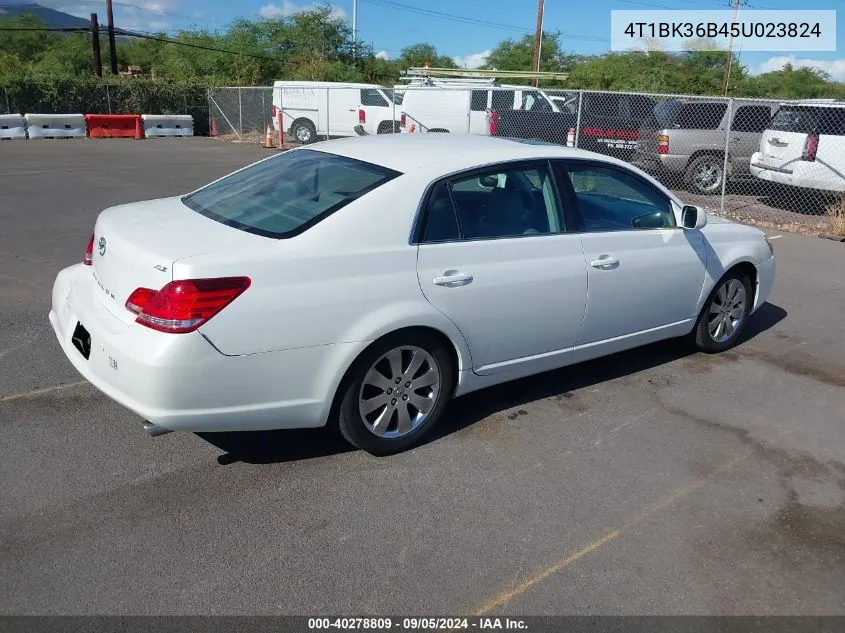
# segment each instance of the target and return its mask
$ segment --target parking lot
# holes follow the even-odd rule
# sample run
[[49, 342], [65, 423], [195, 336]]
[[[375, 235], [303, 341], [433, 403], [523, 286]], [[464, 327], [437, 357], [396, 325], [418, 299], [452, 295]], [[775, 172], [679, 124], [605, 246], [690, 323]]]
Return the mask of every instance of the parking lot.
[[456, 399], [435, 438], [416, 450], [384, 459], [350, 449], [326, 430], [147, 437], [138, 418], [87, 385], [64, 358], [47, 320], [53, 279], [60, 269], [81, 259], [98, 212], [109, 205], [181, 193], [266, 155], [272, 150], [202, 138], [149, 140], [4, 142], [0, 147], [0, 220], [0, 543], [0, 612], [8, 614], [516, 614], [845, 614], [845, 244], [785, 233], [775, 241], [779, 270], [771, 300], [756, 314], [740, 347], [721, 355], [692, 354], [679, 342], [661, 343]]

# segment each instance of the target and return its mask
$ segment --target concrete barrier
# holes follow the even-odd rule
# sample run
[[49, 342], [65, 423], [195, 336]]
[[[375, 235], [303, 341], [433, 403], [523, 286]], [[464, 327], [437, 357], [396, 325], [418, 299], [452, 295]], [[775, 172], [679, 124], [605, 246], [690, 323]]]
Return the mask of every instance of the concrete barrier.
[[85, 119], [82, 114], [26, 114], [24, 118], [26, 122], [29, 139], [40, 138], [85, 138], [87, 134]]
[[189, 115], [155, 115], [143, 114], [141, 117], [143, 122], [145, 137], [174, 137], [193, 136], [193, 117]]
[[18, 114], [5, 114], [0, 116], [0, 139], [26, 139], [26, 122], [23, 116]]

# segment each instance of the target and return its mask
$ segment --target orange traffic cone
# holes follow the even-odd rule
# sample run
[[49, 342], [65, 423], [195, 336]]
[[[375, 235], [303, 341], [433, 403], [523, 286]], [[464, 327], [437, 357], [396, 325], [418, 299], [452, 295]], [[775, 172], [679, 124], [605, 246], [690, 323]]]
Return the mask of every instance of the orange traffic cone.
[[264, 148], [273, 149], [274, 147], [272, 137], [272, 131], [271, 126], [267, 126], [265, 139]]
[[414, 124], [412, 124], [409, 129], [408, 132], [409, 133], [414, 133], [416, 129], [416, 125]]

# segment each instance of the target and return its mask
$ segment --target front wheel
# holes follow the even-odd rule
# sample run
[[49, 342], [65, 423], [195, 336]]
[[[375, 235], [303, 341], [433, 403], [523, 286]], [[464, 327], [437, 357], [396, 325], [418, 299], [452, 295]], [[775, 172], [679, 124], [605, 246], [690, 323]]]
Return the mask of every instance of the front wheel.
[[452, 394], [455, 370], [449, 351], [437, 337], [421, 333], [388, 337], [376, 343], [362, 355], [354, 365], [345, 386], [339, 409], [338, 425], [344, 438], [353, 445], [375, 455], [387, 455], [405, 450], [418, 443], [436, 424], [441, 417]]
[[699, 317], [693, 334], [696, 347], [703, 352], [712, 353], [724, 351], [734, 346], [746, 324], [752, 305], [753, 295], [749, 278], [738, 270], [728, 274], [719, 281], [706, 302]]

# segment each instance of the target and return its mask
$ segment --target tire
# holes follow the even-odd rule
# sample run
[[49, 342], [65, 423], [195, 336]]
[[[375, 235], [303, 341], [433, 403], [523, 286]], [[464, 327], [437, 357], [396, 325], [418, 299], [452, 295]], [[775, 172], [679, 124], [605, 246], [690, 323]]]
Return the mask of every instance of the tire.
[[[728, 350], [736, 344], [747, 323], [754, 298], [750, 280], [745, 274], [738, 270], [729, 272], [717, 283], [704, 305], [693, 330], [693, 341], [698, 350], [707, 353], [716, 353]], [[738, 306], [731, 310], [732, 305]], [[734, 303], [741, 300], [741, 304]]]
[[313, 123], [306, 119], [295, 121], [291, 129], [291, 136], [298, 142], [304, 145], [314, 142], [316, 138], [316, 129]]
[[[436, 425], [442, 416], [452, 395], [455, 372], [451, 351], [435, 336], [421, 332], [413, 333], [409, 332], [388, 336], [376, 342], [358, 358], [341, 387], [341, 397], [338, 413], [338, 426], [343, 437], [353, 446], [379, 456], [401, 452], [419, 443]], [[404, 372], [412, 371], [415, 378]], [[420, 386], [414, 388], [414, 381]]]
[[687, 167], [685, 173], [685, 180], [695, 193], [706, 195], [713, 195], [721, 192], [722, 182], [724, 178], [724, 157], [710, 154], [706, 154], [697, 157], [690, 162]]

